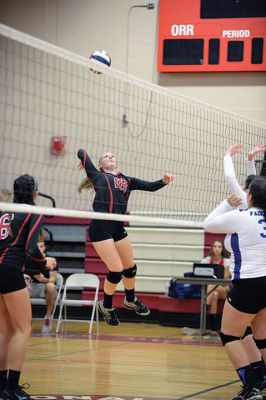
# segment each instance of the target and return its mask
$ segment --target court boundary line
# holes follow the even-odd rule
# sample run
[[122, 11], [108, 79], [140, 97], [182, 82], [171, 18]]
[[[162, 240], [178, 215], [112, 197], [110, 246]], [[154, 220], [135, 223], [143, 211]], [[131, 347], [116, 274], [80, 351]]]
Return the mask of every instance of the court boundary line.
[[196, 396], [210, 392], [214, 390], [229, 386], [230, 385], [234, 384], [241, 381], [239, 379], [237, 380], [230, 381], [224, 384], [212, 387], [198, 392], [192, 393], [192, 394], [177, 398], [176, 400], [184, 400], [195, 397]]
[[182, 345], [198, 345], [198, 344], [206, 346], [221, 346], [220, 340], [211, 339], [187, 338], [156, 337], [131, 335], [103, 334], [86, 334], [56, 333], [43, 334], [39, 332], [32, 332], [30, 337], [40, 337], [56, 339], [65, 339], [96, 340], [102, 340], [117, 341], [128, 342], [151, 343], [173, 344]]

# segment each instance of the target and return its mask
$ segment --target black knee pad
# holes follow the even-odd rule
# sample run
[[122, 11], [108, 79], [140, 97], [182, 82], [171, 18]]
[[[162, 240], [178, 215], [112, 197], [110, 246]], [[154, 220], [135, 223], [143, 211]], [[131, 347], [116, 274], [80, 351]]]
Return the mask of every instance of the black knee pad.
[[252, 335], [252, 329], [249, 325], [246, 329], [246, 330], [243, 336], [242, 335], [242, 339], [249, 335]]
[[132, 267], [124, 270], [124, 277], [129, 278], [134, 278], [136, 276], [137, 270], [137, 266], [135, 265]]
[[225, 334], [222, 332], [219, 333], [219, 334], [223, 345], [225, 346], [226, 344], [231, 342], [234, 341], [240, 340], [240, 337], [233, 336]]
[[123, 271], [116, 272], [112, 271], [110, 271], [107, 275], [106, 279], [111, 283], [116, 284], [118, 284], [121, 280], [123, 275]]
[[266, 347], [266, 339], [256, 339], [253, 335], [254, 342], [255, 340], [256, 345], [258, 348], [259, 349], [265, 349]]

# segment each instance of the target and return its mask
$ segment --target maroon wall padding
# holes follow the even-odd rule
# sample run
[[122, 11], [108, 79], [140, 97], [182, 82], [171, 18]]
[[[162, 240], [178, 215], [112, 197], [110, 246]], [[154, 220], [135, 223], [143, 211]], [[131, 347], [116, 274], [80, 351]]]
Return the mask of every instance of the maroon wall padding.
[[215, 240], [221, 240], [223, 243], [225, 236], [225, 234], [215, 233], [204, 232], [204, 257], [207, 257], [211, 246]]
[[100, 274], [100, 275], [105, 274], [105, 276], [108, 272], [107, 266], [103, 263], [100, 258], [85, 258], [84, 267], [84, 271], [87, 273], [92, 273], [97, 275]]
[[88, 257], [97, 258], [99, 257], [91, 242], [87, 242], [86, 240], [85, 247], [85, 256]]
[[[200, 313], [200, 299], [178, 299], [170, 297], [166, 295], [159, 295], [159, 311], [163, 312], [182, 313], [192, 314], [193, 313]], [[218, 312], [222, 314], [224, 304], [224, 300], [219, 300], [218, 305]]]
[[87, 218], [78, 218], [68, 217], [54, 216], [50, 218], [44, 217], [44, 223], [47, 224], [53, 224], [72, 225], [87, 225], [89, 224], [91, 220]]
[[90, 242], [89, 231], [89, 227], [87, 227], [86, 230], [86, 243], [89, 242]]
[[185, 300], [173, 298], [165, 295], [161, 295], [160, 297], [159, 295], [159, 311], [163, 312], [178, 313], [184, 313], [193, 314], [200, 313], [200, 299], [183, 299]]

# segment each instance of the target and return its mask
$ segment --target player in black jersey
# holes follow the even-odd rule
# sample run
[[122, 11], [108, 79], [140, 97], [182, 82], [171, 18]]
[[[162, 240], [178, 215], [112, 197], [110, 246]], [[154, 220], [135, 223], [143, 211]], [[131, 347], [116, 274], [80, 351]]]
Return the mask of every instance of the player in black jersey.
[[[112, 299], [118, 283], [123, 279], [125, 294], [124, 307], [135, 312], [140, 315], [148, 315], [151, 311], [135, 297], [135, 279], [137, 268], [134, 262], [132, 247], [131, 242], [124, 227], [124, 222], [105, 220], [93, 220], [90, 225], [89, 232], [91, 241], [98, 255], [107, 266], [109, 271], [104, 283], [104, 300], [99, 302], [98, 307], [108, 325], [118, 326], [119, 322], [112, 304]], [[144, 181], [136, 178], [126, 176], [118, 171], [116, 159], [114, 155], [108, 152], [103, 154], [99, 161], [99, 171], [94, 165], [85, 150], [79, 148], [78, 157], [81, 161], [81, 168], [85, 169], [87, 177], [79, 186], [79, 191], [91, 188], [95, 190], [95, 197], [93, 203], [93, 210], [97, 212], [121, 214], [125, 214], [127, 210], [127, 205], [128, 199], [132, 190], [138, 190], [155, 192], [174, 180], [174, 174], [165, 174], [163, 179], [153, 182]]]
[[[56, 266], [53, 258], [44, 258], [37, 245], [43, 216], [23, 213], [9, 213], [1, 210], [0, 217], [0, 327], [0, 399], [9, 400], [13, 399], [22, 400], [30, 399], [30, 396], [23, 390], [23, 386], [19, 386], [19, 380], [22, 367], [24, 361], [27, 342], [30, 335], [31, 327], [31, 305], [28, 291], [24, 280], [23, 271], [26, 255], [30, 256], [36, 263], [40, 272], [44, 271], [45, 268], [52, 269]], [[34, 178], [28, 175], [22, 175], [14, 181], [14, 202], [35, 205], [34, 201], [38, 193], [37, 183]]]

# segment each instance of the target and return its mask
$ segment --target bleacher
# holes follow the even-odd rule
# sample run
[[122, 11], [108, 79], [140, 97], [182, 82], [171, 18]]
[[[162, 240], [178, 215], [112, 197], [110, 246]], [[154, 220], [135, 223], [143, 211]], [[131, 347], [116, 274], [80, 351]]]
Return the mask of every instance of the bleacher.
[[[151, 310], [151, 314], [146, 320], [166, 325], [181, 326], [187, 325], [198, 326], [200, 309], [200, 299], [187, 299], [183, 300], [172, 298], [167, 295], [167, 287], [171, 278], [177, 276], [183, 276], [184, 272], [192, 272], [193, 262], [200, 261], [206, 254], [215, 237], [219, 239], [219, 235], [204, 234], [203, 229], [194, 229], [148, 226], [126, 226], [132, 242], [135, 260], [138, 267], [138, 273], [136, 283], [136, 294]], [[53, 235], [53, 245], [48, 254], [57, 258], [60, 273], [65, 277], [76, 272], [84, 272], [96, 274], [101, 282], [99, 299], [103, 298], [103, 284], [107, 271], [107, 267], [99, 258], [90, 241], [88, 230], [89, 220], [70, 218], [53, 217], [45, 219], [45, 226]], [[137, 321], [143, 318], [127, 311], [123, 307], [124, 292], [122, 283], [119, 283], [114, 299], [114, 305], [118, 310], [118, 315], [121, 320], [132, 320]], [[82, 295], [84, 299], [89, 298], [89, 294], [85, 289]]]
[[[56, 257], [60, 272], [65, 278], [72, 273], [84, 272], [85, 243], [86, 239], [86, 228], [89, 224], [89, 220], [76, 218], [54, 217], [44, 219], [44, 226], [52, 235], [51, 249], [48, 252], [50, 257]], [[49, 240], [48, 245], [49, 247]]]

